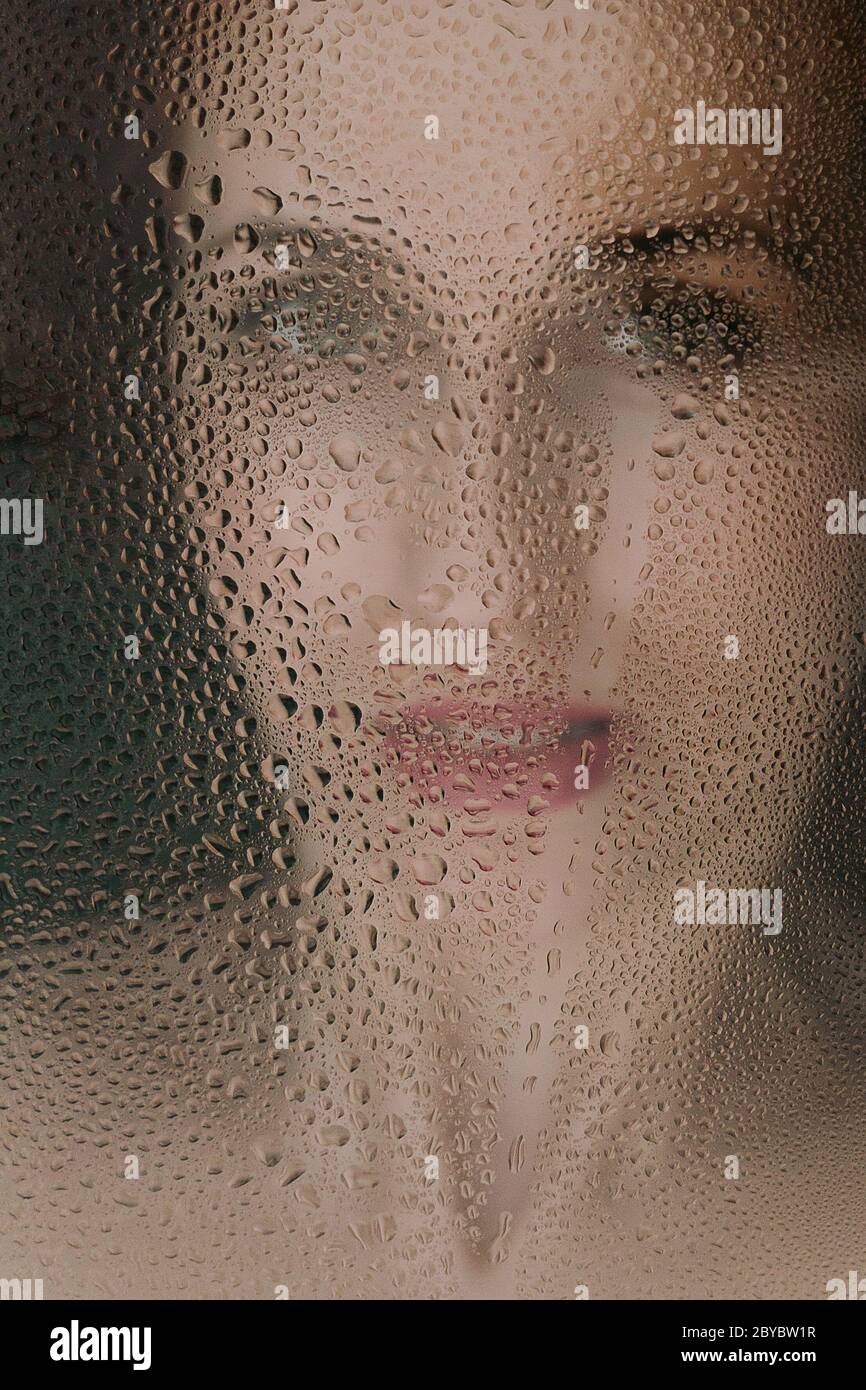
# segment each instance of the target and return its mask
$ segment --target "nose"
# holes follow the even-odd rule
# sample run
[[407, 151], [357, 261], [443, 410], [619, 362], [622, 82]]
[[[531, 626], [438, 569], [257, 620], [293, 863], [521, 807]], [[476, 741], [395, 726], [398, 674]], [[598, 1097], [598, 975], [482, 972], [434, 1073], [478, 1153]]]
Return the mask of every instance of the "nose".
[[606, 496], [583, 574], [587, 599], [576, 637], [573, 666], [574, 678], [586, 681], [582, 689], [590, 703], [606, 707], [617, 707], [616, 689], [625, 660], [631, 625], [630, 619], [643, 582], [649, 578], [647, 530], [654, 491], [651, 466], [648, 461], [649, 445], [660, 414], [660, 405], [650, 390], [614, 371], [588, 367], [582, 372], [588, 389], [604, 402], [607, 418], [606, 442], [609, 457], [606, 473]]
[[[400, 441], [416, 452], [392, 591], [404, 596], [418, 622], [424, 613], [489, 630], [495, 667], [496, 647], [520, 642], [568, 646], [570, 670], [584, 682], [580, 693], [596, 705], [608, 706], [628, 637], [630, 609], [647, 563], [647, 525], [653, 492], [647, 453], [660, 409], [654, 393], [613, 364], [609, 369], [562, 353], [561, 359], [546, 342], [529, 343], [521, 355], [510, 340], [469, 321], [435, 365], [435, 388]], [[588, 525], [575, 508], [588, 503]]]

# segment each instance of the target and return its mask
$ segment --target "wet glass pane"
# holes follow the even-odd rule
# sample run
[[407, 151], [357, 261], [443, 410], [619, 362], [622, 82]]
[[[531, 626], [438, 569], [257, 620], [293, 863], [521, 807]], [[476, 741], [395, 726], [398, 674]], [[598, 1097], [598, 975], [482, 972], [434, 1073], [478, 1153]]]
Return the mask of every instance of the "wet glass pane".
[[827, 1299], [864, 1275], [863, 748], [866, 504], [863, 452], [863, 15], [854, 3], [732, 5], [554, 0], [5, 4], [2, 116], [4, 283], [0, 353], [2, 800], [0, 807], [0, 1278], [43, 1281], [44, 1297], [308, 1299]]

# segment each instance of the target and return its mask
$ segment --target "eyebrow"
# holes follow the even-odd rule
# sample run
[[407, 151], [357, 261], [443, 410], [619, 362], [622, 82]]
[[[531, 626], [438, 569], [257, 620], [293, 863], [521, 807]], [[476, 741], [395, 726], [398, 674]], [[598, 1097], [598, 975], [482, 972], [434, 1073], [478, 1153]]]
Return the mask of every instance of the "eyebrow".
[[[628, 242], [635, 252], [653, 256], [661, 252], [670, 255], [706, 254], [724, 257], [727, 247], [716, 247], [713, 240], [721, 237], [731, 249], [745, 246], [748, 242], [765, 253], [766, 259], [776, 268], [803, 277], [804, 269], [792, 255], [792, 248], [783, 231], [772, 231], [756, 218], [742, 215], [730, 214], [716, 222], [690, 221], [680, 225], [668, 222], [659, 225], [654, 235], [649, 236], [643, 228], [636, 228], [613, 236], [612, 249], [629, 258], [630, 253], [624, 250], [624, 244]], [[695, 244], [699, 239], [707, 243], [706, 249]]]
[[[381, 221], [371, 218], [356, 218], [362, 225], [357, 228], [349, 226], [341, 226], [327, 222], [314, 223], [306, 219], [281, 223], [273, 220], [242, 217], [221, 235], [214, 239], [212, 247], [227, 250], [234, 250], [234, 237], [238, 227], [250, 226], [260, 240], [254, 251], [271, 250], [275, 246], [283, 243], [291, 246], [299, 232], [306, 232], [318, 243], [327, 238], [328, 245], [345, 241], [352, 236], [364, 236], [371, 228], [382, 225]], [[392, 249], [377, 240], [377, 245], [383, 254], [397, 255]]]
[[[766, 265], [771, 271], [802, 283], [807, 277], [783, 228], [774, 229], [752, 215], [725, 211], [712, 221], [705, 219], [650, 224], [654, 229], [651, 235], [646, 232], [646, 223], [623, 228], [622, 224], [602, 241], [603, 251], [621, 256], [638, 271], [643, 269], [646, 278], [669, 276], [687, 281], [690, 277], [671, 259], [663, 267], [641, 264], [640, 253], [651, 259], [659, 254], [680, 259], [690, 255], [705, 255], [720, 261], [738, 249], [759, 250], [764, 253], [761, 259], [750, 264], [757, 268]], [[271, 219], [242, 218], [213, 243], [212, 249], [234, 251], [234, 234], [238, 226], [250, 225], [260, 240], [251, 255], [272, 253], [277, 245], [286, 244], [293, 253], [292, 269], [296, 272], [307, 263], [303, 257], [298, 265], [295, 237], [305, 231], [326, 249], [343, 244], [352, 236], [365, 237], [366, 228], [336, 225], [327, 221], [316, 224], [305, 218], [283, 224]], [[384, 244], [376, 238], [377, 253], [391, 258], [409, 272], [412, 266], [398, 249]], [[721, 283], [715, 289], [732, 294], [740, 282], [720, 276]], [[563, 254], [570, 257], [575, 239], [570, 237]], [[727, 244], [723, 248], [713, 244], [719, 237]], [[749, 269], [750, 261], [740, 261], [740, 268]], [[700, 240], [706, 242], [706, 250], [694, 244]], [[370, 227], [373, 218], [361, 219]]]

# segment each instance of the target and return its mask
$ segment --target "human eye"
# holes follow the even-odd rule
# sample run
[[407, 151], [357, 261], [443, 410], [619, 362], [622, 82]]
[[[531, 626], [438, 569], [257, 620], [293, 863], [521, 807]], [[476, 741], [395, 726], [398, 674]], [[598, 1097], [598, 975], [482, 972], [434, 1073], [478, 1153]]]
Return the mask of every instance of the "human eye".
[[382, 259], [369, 251], [360, 238], [319, 236], [306, 230], [295, 235], [272, 233], [262, 245], [261, 272], [256, 280], [244, 286], [236, 319], [235, 339], [245, 354], [266, 349], [282, 352], [311, 366], [342, 360], [351, 369], [387, 351], [396, 339], [400, 310], [393, 293], [395, 278]]
[[700, 359], [728, 359], [739, 366], [762, 348], [761, 317], [749, 303], [721, 289], [709, 290], [697, 283], [681, 284], [675, 281], [661, 283], [645, 282], [636, 309], [610, 324], [606, 336], [611, 350], [651, 361], [659, 359], [676, 363], [693, 363]]
[[696, 372], [720, 365], [737, 366], [758, 360], [765, 346], [775, 288], [774, 273], [751, 261], [748, 246], [716, 236], [682, 237], [655, 229], [650, 235], [616, 240], [607, 256], [619, 271], [610, 282], [616, 285], [616, 308], [604, 324], [607, 349], [646, 364], [683, 365]]

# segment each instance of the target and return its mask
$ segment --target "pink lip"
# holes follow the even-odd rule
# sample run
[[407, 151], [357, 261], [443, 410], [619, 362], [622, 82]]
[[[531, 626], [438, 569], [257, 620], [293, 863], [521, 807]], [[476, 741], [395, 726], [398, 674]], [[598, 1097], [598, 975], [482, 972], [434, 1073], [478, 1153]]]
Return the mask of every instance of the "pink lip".
[[[607, 780], [611, 711], [589, 707], [499, 703], [470, 697], [464, 700], [450, 698], [421, 700], [407, 707], [401, 722], [389, 730], [385, 741], [393, 753], [394, 772], [424, 794], [425, 799], [444, 802], [471, 815], [487, 816], [508, 810], [533, 814], [565, 808], [593, 794]], [[575, 789], [575, 773], [580, 764], [588, 765], [588, 788]]]

